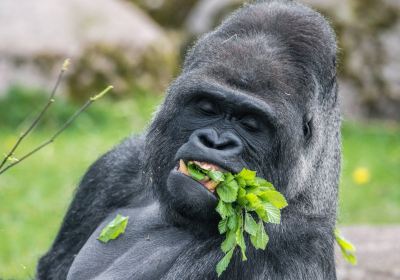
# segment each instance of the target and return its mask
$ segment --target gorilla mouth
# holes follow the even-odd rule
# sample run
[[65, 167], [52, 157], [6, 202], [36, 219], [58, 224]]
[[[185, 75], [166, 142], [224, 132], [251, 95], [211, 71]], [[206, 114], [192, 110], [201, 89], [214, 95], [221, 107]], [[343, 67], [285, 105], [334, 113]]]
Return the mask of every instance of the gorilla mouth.
[[[198, 161], [192, 160], [194, 161], [187, 161], [187, 163], [182, 159], [179, 159], [179, 164], [177, 168], [177, 171], [189, 177], [190, 177], [188, 169], [187, 164], [191, 163], [192, 163], [202, 169], [210, 171], [215, 171], [226, 172], [226, 170], [217, 165], [211, 163]], [[205, 178], [201, 180], [197, 181], [212, 193], [214, 193], [216, 188], [219, 183], [210, 179], [207, 175]]]

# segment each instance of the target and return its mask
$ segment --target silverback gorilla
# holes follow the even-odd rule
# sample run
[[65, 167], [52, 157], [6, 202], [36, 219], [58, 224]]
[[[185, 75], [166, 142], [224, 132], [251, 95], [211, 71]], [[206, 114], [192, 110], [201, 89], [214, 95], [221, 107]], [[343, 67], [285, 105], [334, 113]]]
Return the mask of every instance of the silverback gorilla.
[[[272, 0], [255, 2], [244, 6], [235, 12], [213, 31], [200, 38], [187, 54], [181, 75], [170, 86], [164, 102], [144, 135], [127, 139], [94, 163], [82, 180], [51, 249], [40, 260], [37, 271], [37, 279], [83, 279], [194, 280], [217, 279], [216, 264], [223, 257], [220, 247], [223, 237], [217, 231], [218, 216], [215, 210], [218, 198], [201, 184], [181, 173], [177, 168], [179, 160], [195, 160], [212, 163], [232, 172], [238, 172], [244, 167], [257, 171], [258, 175], [271, 181], [287, 198], [289, 206], [282, 210], [282, 224], [265, 226], [270, 238], [266, 251], [256, 250], [248, 244], [247, 254], [248, 260], [242, 263], [238, 249], [229, 266], [219, 279], [244, 279], [299, 280], [336, 279], [333, 230], [336, 222], [337, 192], [340, 167], [340, 117], [338, 107], [336, 75], [336, 48], [335, 37], [329, 25], [320, 14], [296, 2]], [[130, 216], [126, 232], [115, 240], [104, 244], [96, 240], [101, 230], [117, 213]]]

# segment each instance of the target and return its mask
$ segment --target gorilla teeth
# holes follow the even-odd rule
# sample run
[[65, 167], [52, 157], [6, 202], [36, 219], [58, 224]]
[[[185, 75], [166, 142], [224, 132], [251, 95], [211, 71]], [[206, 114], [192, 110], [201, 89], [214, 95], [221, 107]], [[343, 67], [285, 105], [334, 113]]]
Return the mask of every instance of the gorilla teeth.
[[[205, 170], [219, 171], [224, 172], [224, 169], [223, 169], [216, 165], [210, 163], [204, 162], [194, 161], [190, 161], [192, 162], [201, 168]], [[219, 183], [212, 180], [211, 181], [209, 177], [206, 177], [206, 178], [198, 182], [208, 189], [210, 192], [214, 192], [218, 184]], [[184, 160], [180, 159], [179, 161], [179, 165], [177, 169], [179, 172], [185, 175], [190, 176], [188, 171], [187, 166]]]
[[209, 181], [203, 182], [205, 183], [201, 182], [209, 191], [214, 192], [218, 184], [219, 183], [212, 180], [207, 180]]
[[185, 163], [182, 159], [180, 159], [179, 164], [178, 171], [179, 171], [184, 174], [187, 175], [189, 175], [187, 167]]
[[209, 163], [205, 162], [194, 161], [192, 162], [201, 168], [205, 170], [214, 171], [218, 171], [225, 172], [225, 170], [224, 170], [220, 167], [214, 164]]

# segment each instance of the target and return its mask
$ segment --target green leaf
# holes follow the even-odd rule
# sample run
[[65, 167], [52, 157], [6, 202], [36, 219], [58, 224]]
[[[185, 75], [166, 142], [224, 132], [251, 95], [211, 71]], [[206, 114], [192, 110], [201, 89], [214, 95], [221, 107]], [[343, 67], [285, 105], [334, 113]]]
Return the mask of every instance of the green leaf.
[[275, 190], [275, 189], [272, 183], [262, 178], [258, 177], [255, 178], [255, 183], [261, 188], [259, 189], [270, 190]]
[[220, 234], [222, 234], [226, 232], [228, 228], [227, 225], [227, 221], [229, 220], [225, 219], [224, 219], [220, 220], [220, 221], [218, 225], [218, 230]]
[[196, 180], [199, 181], [205, 179], [206, 175], [199, 170], [196, 165], [192, 163], [188, 163], [187, 168], [188, 168], [188, 172], [190, 176], [191, 177]]
[[234, 249], [233, 247], [231, 250], [227, 252], [225, 256], [219, 261], [216, 267], [216, 271], [218, 275], [219, 278], [224, 271], [225, 271], [229, 264], [233, 255]]
[[243, 168], [241, 172], [236, 175], [236, 176], [245, 180], [254, 180], [256, 177], [256, 171], [254, 171], [247, 169]]
[[342, 255], [346, 261], [353, 265], [357, 265], [356, 249], [354, 245], [343, 237], [338, 229], [334, 229], [334, 233], [336, 241], [341, 249]]
[[[219, 276], [227, 267], [231, 259], [234, 249], [239, 246], [243, 261], [247, 260], [246, 253], [245, 232], [249, 234], [251, 243], [256, 249], [261, 249], [265, 250], [269, 239], [264, 227], [264, 222], [274, 223], [279, 224], [281, 219], [280, 209], [287, 207], [287, 202], [283, 195], [278, 192], [271, 183], [264, 179], [256, 176], [256, 172], [244, 168], [239, 174], [232, 175], [230, 172], [222, 173], [224, 180], [220, 174], [212, 174], [207, 171], [203, 171], [213, 180], [218, 180], [217, 193], [220, 199], [216, 210], [222, 218], [218, 225], [218, 229], [221, 234], [225, 233], [225, 239], [221, 245], [221, 249], [227, 255], [217, 264], [217, 271]], [[259, 221], [258, 224], [253, 217], [251, 211], [253, 211], [258, 215]], [[347, 254], [348, 258], [353, 257]]]
[[229, 180], [231, 181], [226, 181], [225, 183], [229, 188], [233, 190], [237, 193], [239, 188], [239, 186], [237, 182], [235, 181], [237, 180]]
[[256, 209], [260, 207], [260, 203], [261, 203], [260, 199], [253, 193], [249, 193], [245, 196], [247, 200], [248, 201], [251, 208]]
[[224, 174], [225, 182], [229, 182], [233, 180], [235, 180], [235, 176], [233, 175], [231, 174], [233, 173], [227, 172], [225, 173]]
[[214, 171], [210, 170], [207, 174], [210, 178], [212, 180], [216, 182], [221, 182], [225, 180], [224, 174], [222, 172], [218, 171]]
[[341, 250], [342, 254], [342, 255], [346, 261], [352, 265], [357, 265], [357, 257], [355, 253]]
[[236, 181], [237, 181], [240, 187], [244, 188], [246, 186], [246, 182], [245, 179], [244, 179], [240, 177], [236, 177]]
[[229, 203], [233, 202], [236, 200], [238, 191], [238, 185], [232, 184], [230, 183], [234, 182], [232, 180], [229, 184], [229, 186], [226, 182], [222, 182], [216, 189], [219, 196], [220, 200], [222, 200]]
[[335, 237], [336, 240], [340, 247], [347, 251], [350, 251], [355, 252], [356, 250], [355, 246], [347, 240], [346, 240], [338, 229], [335, 229], [334, 233]]
[[250, 214], [246, 212], [245, 214], [245, 218], [244, 229], [248, 234], [252, 235], [256, 235], [258, 226], [256, 222]]
[[260, 219], [265, 222], [268, 222], [268, 218], [265, 208], [261, 205], [256, 209], [255, 210], [255, 211]]
[[265, 202], [263, 203], [262, 203], [266, 212], [268, 218], [268, 222], [276, 224], [280, 224], [281, 217], [280, 210], [272, 204], [270, 203]]
[[246, 254], [245, 256], [246, 246], [243, 233], [243, 229], [244, 228], [240, 227], [236, 230], [236, 242], [239, 247], [240, 247], [242, 256], [242, 261], [246, 261], [247, 259]]
[[255, 186], [253, 186], [247, 185], [246, 188], [246, 192], [249, 194], [253, 194], [257, 196], [261, 191], [259, 187]]
[[287, 206], [288, 204], [286, 200], [282, 194], [277, 191], [269, 190], [270, 191], [265, 191], [259, 194], [259, 197], [265, 202], [269, 202], [275, 206], [276, 208], [281, 209]]
[[125, 232], [126, 226], [127, 226], [129, 217], [120, 215], [121, 214], [117, 214], [117, 216], [103, 228], [98, 238], [97, 239], [102, 242], [106, 243], [111, 240], [115, 239], [120, 235]]
[[245, 196], [246, 196], [246, 190], [244, 188], [240, 187], [239, 186], [237, 201], [241, 206], [245, 206], [247, 204], [247, 200]]
[[228, 223], [227, 225], [230, 230], [236, 230], [238, 225], [238, 217], [237, 215], [233, 215], [228, 218]]
[[221, 250], [225, 253], [226, 253], [237, 245], [236, 238], [236, 236], [235, 231], [229, 230], [228, 230], [226, 234], [226, 239], [222, 242], [221, 246]]
[[250, 179], [252, 180], [244, 180], [246, 181], [246, 185], [248, 189], [254, 191], [252, 192], [256, 191], [259, 191], [259, 187], [256, 183], [255, 179]]
[[256, 249], [260, 249], [265, 250], [267, 244], [269, 240], [269, 238], [265, 231], [262, 221], [259, 221], [259, 222], [257, 226], [257, 230], [256, 235], [249, 236], [252, 244]]
[[224, 220], [227, 217], [231, 216], [235, 214], [235, 212], [231, 204], [229, 203], [225, 203], [224, 201], [220, 200], [219, 201], [216, 210]]

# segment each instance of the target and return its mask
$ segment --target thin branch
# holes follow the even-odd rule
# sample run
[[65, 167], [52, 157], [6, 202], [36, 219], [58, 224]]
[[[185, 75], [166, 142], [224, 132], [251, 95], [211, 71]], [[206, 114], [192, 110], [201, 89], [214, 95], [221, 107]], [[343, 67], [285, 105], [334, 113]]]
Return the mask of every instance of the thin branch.
[[1, 163], [0, 164], [0, 171], [2, 168], [5, 164], [12, 156], [25, 137], [30, 133], [41, 119], [50, 106], [54, 103], [54, 97], [61, 82], [65, 71], [67, 71], [70, 61], [71, 60], [67, 59], [64, 62], [52, 91], [46, 104], [39, 113], [33, 121], [26, 131], [21, 134], [16, 142], [9, 152], [5, 155], [5, 157]]
[[35, 148], [34, 149], [23, 156], [16, 161], [8, 165], [4, 168], [0, 170], [0, 175], [12, 167], [20, 163], [24, 160], [37, 152], [49, 144], [55, 141], [55, 140], [65, 129], [69, 127], [74, 120], [83, 112], [94, 102], [103, 96], [113, 88], [113, 86], [108, 86], [108, 87], [98, 94], [92, 97], [79, 109], [55, 132], [51, 138]]

